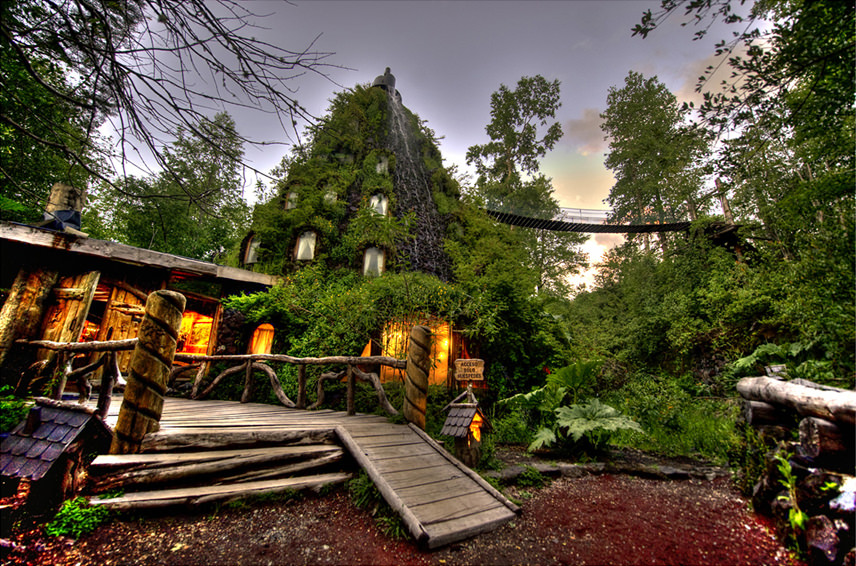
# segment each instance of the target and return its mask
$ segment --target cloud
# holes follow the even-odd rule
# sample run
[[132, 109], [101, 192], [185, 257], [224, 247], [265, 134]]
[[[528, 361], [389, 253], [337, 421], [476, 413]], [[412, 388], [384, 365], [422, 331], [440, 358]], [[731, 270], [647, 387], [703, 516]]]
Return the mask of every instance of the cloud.
[[623, 243], [625, 239], [624, 235], [618, 234], [596, 233], [593, 238], [596, 244], [608, 250]]
[[[695, 90], [701, 76], [708, 77], [703, 86], [703, 91], [719, 91], [722, 80], [732, 81], [731, 74], [732, 68], [728, 65], [727, 58], [734, 56], [746, 56], [746, 46], [738, 45], [733, 54], [725, 54], [718, 56], [714, 54], [685, 64], [681, 70], [681, 74], [683, 81], [680, 87], [674, 93], [679, 102], [692, 102], [698, 108], [703, 101], [703, 94]], [[713, 73], [710, 77], [706, 73], [709, 66], [713, 69]]]
[[600, 127], [602, 121], [599, 110], [595, 108], [585, 108], [582, 112], [582, 117], [578, 119], [571, 119], [566, 121], [564, 125], [565, 141], [570, 143], [576, 147], [579, 153], [585, 156], [595, 153], [603, 152], [607, 146], [604, 139], [604, 135]]

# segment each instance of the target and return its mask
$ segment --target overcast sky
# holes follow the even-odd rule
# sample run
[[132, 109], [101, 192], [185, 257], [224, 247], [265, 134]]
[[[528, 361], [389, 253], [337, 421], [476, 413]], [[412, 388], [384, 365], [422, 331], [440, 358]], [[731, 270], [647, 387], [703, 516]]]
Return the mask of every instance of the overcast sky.
[[[314, 115], [324, 114], [334, 93], [360, 83], [370, 83], [390, 66], [405, 105], [442, 138], [441, 149], [447, 165], [457, 163], [464, 169], [467, 147], [488, 141], [484, 129], [490, 118], [490, 96], [502, 83], [512, 88], [521, 77], [540, 74], [549, 80], [560, 79], [562, 105], [556, 118], [563, 124], [564, 137], [542, 163], [542, 171], [554, 180], [555, 195], [562, 206], [601, 209], [614, 179], [603, 165], [605, 146], [597, 115], [605, 109], [608, 87], [621, 85], [630, 70], [657, 77], [681, 100], [698, 99], [693, 91], [697, 78], [713, 60], [714, 43], [731, 31], [714, 29], [703, 41], [693, 41], [694, 27], [680, 27], [681, 18], [674, 17], [644, 40], [630, 33], [648, 7], [656, 10], [660, 0], [470, 1], [370, 1], [294, 0], [292, 4], [257, 0], [244, 4], [256, 14], [271, 14], [258, 22], [268, 30], [252, 33], [288, 50], [304, 49], [317, 35], [316, 50], [335, 53], [327, 61], [350, 69], [329, 69], [330, 78], [342, 87], [311, 74], [295, 82], [298, 98]], [[264, 114], [235, 116], [240, 130], [258, 139], [284, 139], [278, 123]], [[275, 146], [262, 149], [247, 148], [247, 154], [258, 169], [268, 170], [278, 163], [286, 149]]]

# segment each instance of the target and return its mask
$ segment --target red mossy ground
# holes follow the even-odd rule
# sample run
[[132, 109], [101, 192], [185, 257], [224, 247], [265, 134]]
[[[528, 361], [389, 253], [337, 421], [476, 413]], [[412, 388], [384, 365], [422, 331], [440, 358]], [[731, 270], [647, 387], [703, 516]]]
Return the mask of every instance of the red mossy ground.
[[620, 475], [594, 475], [576, 479], [564, 478], [532, 492], [513, 491], [523, 499], [521, 517], [493, 532], [439, 550], [423, 552], [407, 540], [393, 540], [382, 533], [368, 512], [353, 507], [344, 488], [331, 494], [275, 503], [256, 504], [240, 508], [211, 508], [205, 511], [172, 511], [117, 519], [76, 542], [42, 536], [40, 529], [19, 536], [14, 542], [24, 546], [7, 557], [7, 562], [56, 565], [173, 564], [455, 564], [491, 565], [495, 564], [728, 565], [797, 564], [726, 479], [667, 481]]

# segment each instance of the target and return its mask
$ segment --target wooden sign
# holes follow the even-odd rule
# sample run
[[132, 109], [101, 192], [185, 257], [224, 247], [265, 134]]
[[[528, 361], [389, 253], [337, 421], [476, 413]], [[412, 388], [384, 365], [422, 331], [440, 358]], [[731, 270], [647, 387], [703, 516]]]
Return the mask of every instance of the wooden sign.
[[484, 371], [484, 360], [478, 359], [457, 359], [455, 362], [455, 376], [456, 380], [465, 381], [480, 381], [484, 379], [483, 373]]

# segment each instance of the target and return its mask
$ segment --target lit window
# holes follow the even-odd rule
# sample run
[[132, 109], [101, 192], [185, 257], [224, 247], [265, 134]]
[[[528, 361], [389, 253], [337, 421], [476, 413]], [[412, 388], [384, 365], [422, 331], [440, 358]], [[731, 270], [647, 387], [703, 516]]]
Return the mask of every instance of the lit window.
[[294, 191], [287, 193], [286, 197], [285, 208], [286, 210], [293, 209], [297, 207], [298, 199], [298, 194]]
[[363, 275], [380, 275], [384, 270], [385, 252], [379, 248], [375, 247], [370, 247], [365, 250], [364, 256]]
[[328, 185], [325, 189], [324, 196], [324, 202], [328, 204], [336, 203], [337, 197], [336, 193], [332, 187]]
[[388, 203], [388, 199], [385, 195], [379, 194], [371, 196], [369, 203], [369, 207], [375, 212], [383, 216], [387, 216]]
[[249, 353], [254, 354], [267, 354], [271, 353], [271, 349], [274, 333], [274, 328], [270, 323], [265, 323], [256, 328], [251, 339]]
[[248, 265], [258, 263], [258, 249], [260, 243], [256, 236], [251, 236], [251, 238], [247, 245], [244, 264]]
[[213, 318], [197, 312], [186, 310], [183, 314], [176, 351], [179, 353], [198, 355], [206, 355], [213, 323]]
[[299, 237], [296, 248], [295, 258], [299, 261], [309, 261], [313, 260], [315, 255], [316, 241], [317, 237], [315, 232], [310, 231], [306, 231]]

